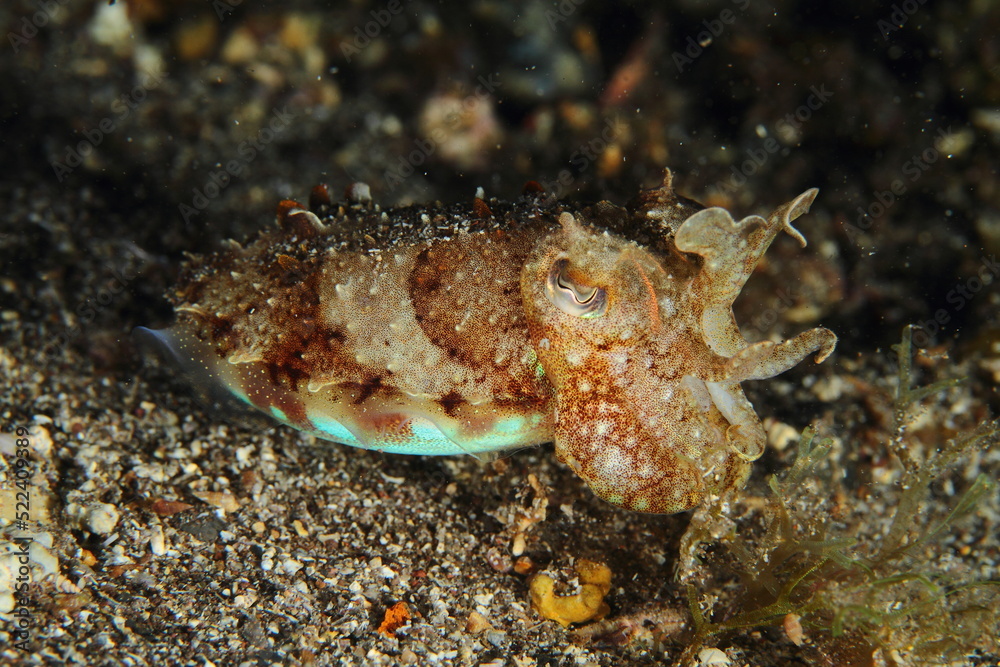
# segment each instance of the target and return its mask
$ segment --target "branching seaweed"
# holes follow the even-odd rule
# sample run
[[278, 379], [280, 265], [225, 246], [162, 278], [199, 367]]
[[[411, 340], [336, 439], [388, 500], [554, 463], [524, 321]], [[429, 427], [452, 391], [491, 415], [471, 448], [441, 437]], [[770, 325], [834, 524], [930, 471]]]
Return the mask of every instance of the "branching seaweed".
[[[913, 387], [911, 328], [906, 327], [898, 347], [899, 381], [894, 404], [894, 433], [889, 447], [902, 463], [901, 492], [886, 534], [846, 536], [832, 534], [825, 499], [812, 488], [818, 468], [826, 462], [834, 442], [816, 438], [813, 428], [803, 431], [794, 463], [782, 476], [769, 478], [770, 496], [765, 510], [766, 528], [762, 539], [752, 541], [737, 534], [736, 525], [719, 507], [706, 510], [696, 520], [682, 547], [681, 576], [691, 583], [700, 546], [720, 540], [735, 561], [742, 585], [739, 600], [726, 610], [704, 610], [696, 584], [686, 584], [694, 635], [680, 662], [687, 665], [711, 636], [744, 628], [780, 623], [789, 614], [797, 615], [818, 644], [834, 647], [839, 656], [849, 652], [859, 664], [874, 664], [872, 656], [879, 648], [886, 664], [919, 664], [923, 661], [935, 662], [966, 649], [1000, 622], [1000, 581], [958, 581], [946, 574], [935, 553], [937, 543], [997, 489], [997, 481], [981, 473], [960, 496], [947, 515], [933, 523], [927, 520], [922, 508], [933, 482], [959, 461], [1000, 443], [1000, 420], [989, 421], [968, 433], [947, 441], [921, 460], [912, 451], [905, 425], [908, 412], [923, 399], [956, 385], [962, 380], [948, 380], [921, 387]], [[905, 655], [907, 663], [898, 663], [899, 655]]]

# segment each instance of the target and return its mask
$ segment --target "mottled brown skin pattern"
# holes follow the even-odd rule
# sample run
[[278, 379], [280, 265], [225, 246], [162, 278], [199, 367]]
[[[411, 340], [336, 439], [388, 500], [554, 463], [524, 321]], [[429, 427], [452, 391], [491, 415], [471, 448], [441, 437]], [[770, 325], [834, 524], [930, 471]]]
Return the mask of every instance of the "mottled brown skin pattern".
[[[328, 403], [358, 406], [347, 417], [364, 443], [382, 449], [389, 429], [397, 433], [393, 441], [405, 444], [407, 416], [412, 413], [454, 425], [461, 450], [488, 430], [495, 415], [529, 413], [548, 419], [552, 388], [538, 372], [520, 302], [520, 268], [537, 237], [551, 229], [556, 206], [543, 206], [539, 195], [514, 205], [478, 203], [470, 207], [415, 207], [393, 211], [392, 218], [367, 203], [344, 206], [320, 205], [311, 213], [289, 201], [279, 207], [279, 227], [265, 232], [244, 248], [232, 242], [226, 252], [188, 263], [174, 299], [180, 318], [177, 331], [191, 331], [201, 341], [209, 342], [219, 358], [253, 371], [254, 381], [236, 381], [253, 404], [265, 410], [275, 405], [288, 415], [288, 395], [307, 396], [314, 405], [324, 395]], [[549, 441], [551, 424], [529, 442], [511, 442], [513, 446]], [[309, 419], [295, 408], [293, 425], [310, 431]]]
[[[837, 338], [826, 329], [814, 329], [780, 345], [769, 343], [748, 344], [738, 330], [730, 307], [763, 252], [781, 229], [801, 239], [789, 222], [806, 211], [816, 192], [811, 190], [774, 213], [769, 220], [753, 217], [736, 224], [723, 209], [704, 209], [688, 215], [687, 203], [674, 199], [668, 171], [663, 187], [645, 197], [638, 211], [670, 228], [674, 250], [663, 253], [603, 232], [587, 215], [561, 214], [561, 228], [538, 244], [522, 270], [522, 289], [532, 340], [556, 393], [555, 441], [557, 455], [577, 472], [597, 494], [611, 502], [640, 511], [675, 512], [694, 507], [707, 493], [718, 494], [740, 488], [749, 474], [750, 462], [762, 455], [765, 438], [762, 426], [740, 387], [739, 381], [773, 376], [791, 367], [811, 352], [819, 351], [818, 362], [831, 353]], [[600, 317], [579, 317], [564, 301], [573, 297], [568, 288], [555, 296], [544, 287], [554, 264], [561, 261], [566, 268], [558, 275], [583, 295], [600, 288], [607, 303]]]
[[[432, 243], [418, 253], [408, 280], [409, 293], [416, 319], [429, 343], [444, 351], [449, 359], [469, 370], [481, 392], [497, 400], [512, 401], [547, 401], [549, 394], [548, 386], [539, 379], [533, 369], [520, 360], [529, 349], [527, 324], [520, 303], [520, 270], [537, 233], [513, 234], [497, 230], [477, 235], [464, 235], [447, 242]], [[454, 400], [461, 400], [462, 392], [453, 389]]]
[[[557, 454], [590, 484], [597, 494], [625, 507], [652, 512], [669, 512], [694, 506], [704, 494], [703, 473], [730, 462], [725, 446], [728, 424], [709, 399], [700, 401], [682, 383], [685, 377], [703, 377], [705, 370], [722, 363], [706, 346], [698, 322], [699, 308], [686, 293], [699, 270], [695, 262], [679, 256], [668, 274], [654, 255], [630, 242], [585, 230], [582, 222], [565, 216], [565, 232], [551, 235], [524, 267], [525, 296], [533, 340], [557, 395], [556, 432]], [[600, 286], [610, 295], [606, 315], [588, 321], [562, 312], [537, 288], [558, 256], [567, 256], [580, 270], [571, 282]], [[734, 484], [741, 484], [750, 467], [735, 458], [736, 467]]]
[[781, 373], [815, 351], [819, 362], [832, 351], [836, 338], [826, 329], [814, 329], [783, 343], [747, 344], [732, 318], [731, 304], [776, 233], [784, 230], [802, 239], [789, 223], [808, 209], [816, 191], [801, 196], [766, 219], [753, 217], [736, 224], [723, 209], [708, 209], [674, 194], [668, 171], [663, 184], [624, 208], [605, 202], [581, 209], [550, 202], [535, 191], [513, 204], [477, 198], [469, 205], [413, 207], [383, 211], [366, 201], [336, 206], [325, 189], [314, 190], [309, 210], [291, 201], [279, 205], [278, 225], [244, 246], [231, 242], [226, 251], [189, 261], [173, 299], [179, 317], [170, 343], [238, 396], [298, 428], [354, 445], [410, 453], [482, 452], [555, 440], [557, 452], [603, 499], [638, 511], [675, 512], [693, 507], [706, 496], [740, 488], [763, 449], [763, 428], [738, 383]]

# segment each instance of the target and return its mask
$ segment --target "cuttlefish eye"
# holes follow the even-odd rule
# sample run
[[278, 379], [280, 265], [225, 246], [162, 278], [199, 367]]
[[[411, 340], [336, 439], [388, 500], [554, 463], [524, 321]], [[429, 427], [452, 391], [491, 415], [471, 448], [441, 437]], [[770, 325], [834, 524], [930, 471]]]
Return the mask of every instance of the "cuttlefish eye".
[[554, 263], [547, 278], [545, 292], [548, 299], [557, 307], [564, 312], [575, 317], [588, 318], [599, 317], [605, 313], [607, 308], [607, 295], [604, 289], [594, 286], [581, 285], [568, 277], [567, 272], [570, 260], [563, 258]]

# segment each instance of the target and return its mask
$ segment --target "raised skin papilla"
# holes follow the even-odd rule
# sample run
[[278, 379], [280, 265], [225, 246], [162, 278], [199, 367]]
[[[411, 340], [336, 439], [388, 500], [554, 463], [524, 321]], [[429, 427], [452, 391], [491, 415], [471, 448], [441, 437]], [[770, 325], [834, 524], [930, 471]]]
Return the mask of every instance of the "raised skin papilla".
[[807, 210], [816, 190], [805, 193], [767, 218], [751, 217], [736, 224], [724, 209], [707, 209], [673, 194], [668, 171], [663, 184], [626, 208], [603, 202], [581, 209], [546, 201], [536, 192], [512, 204], [476, 198], [471, 205], [408, 207], [383, 211], [367, 201], [367, 188], [352, 186], [353, 203], [335, 205], [322, 187], [314, 190], [309, 209], [292, 202], [281, 202], [277, 225], [244, 246], [231, 242], [223, 252], [189, 261], [173, 298], [179, 322], [161, 337], [171, 349], [242, 400], [301, 430], [348, 445], [411, 454], [479, 453], [556, 441], [556, 452], [605, 500], [642, 512], [677, 512], [698, 504], [706, 494], [740, 488], [763, 449], [763, 428], [738, 383], [779, 374], [816, 350], [819, 362], [831, 352], [837, 338], [826, 329], [813, 329], [787, 342], [748, 345], [737, 329], [730, 306], [773, 237], [783, 229], [802, 240], [790, 222]]

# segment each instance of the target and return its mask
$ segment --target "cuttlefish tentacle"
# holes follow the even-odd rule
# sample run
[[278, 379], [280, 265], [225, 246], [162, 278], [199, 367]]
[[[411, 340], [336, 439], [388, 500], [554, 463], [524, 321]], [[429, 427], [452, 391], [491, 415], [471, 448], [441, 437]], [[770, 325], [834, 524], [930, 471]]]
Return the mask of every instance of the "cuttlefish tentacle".
[[764, 341], [752, 344], [736, 354], [726, 362], [723, 374], [727, 379], [738, 382], [749, 380], [760, 380], [776, 376], [794, 367], [812, 353], [816, 351], [815, 363], [821, 363], [833, 352], [838, 339], [830, 330], [823, 328], [815, 328], [799, 334], [792, 338], [779, 343]]
[[766, 436], [756, 412], [737, 382], [705, 382], [714, 404], [730, 424], [725, 434], [728, 447], [740, 457], [748, 461], [756, 460], [763, 454]]
[[766, 437], [755, 410], [745, 395], [739, 383], [748, 380], [759, 380], [773, 377], [790, 369], [816, 351], [816, 364], [828, 358], [836, 346], [837, 338], [829, 329], [814, 328], [780, 343], [765, 341], [747, 346], [728, 359], [724, 359], [706, 373], [705, 383], [715, 405], [731, 425], [726, 433], [727, 445], [740, 456], [752, 462], [763, 453]]
[[762, 256], [779, 232], [784, 230], [805, 246], [805, 238], [790, 223], [807, 212], [819, 191], [815, 188], [807, 191], [775, 210], [766, 220], [759, 216], [749, 216], [737, 223], [724, 208], [705, 209], [694, 214], [681, 225], [675, 238], [675, 245], [679, 250], [700, 255], [705, 259], [704, 266], [694, 281], [693, 288], [708, 296], [701, 318], [701, 324], [707, 340], [713, 351], [724, 356], [732, 356], [747, 345], [736, 324], [731, 307]]
[[714, 282], [715, 300], [727, 300], [732, 303], [770, 245], [781, 231], [785, 231], [805, 247], [806, 241], [802, 234], [792, 225], [793, 221], [808, 211], [819, 191], [814, 188], [801, 194], [791, 201], [777, 208], [767, 219], [754, 215], [735, 223], [729, 212], [719, 207], [705, 209], [693, 215], [680, 226], [674, 242], [679, 250], [698, 254], [706, 259], [701, 278]]

